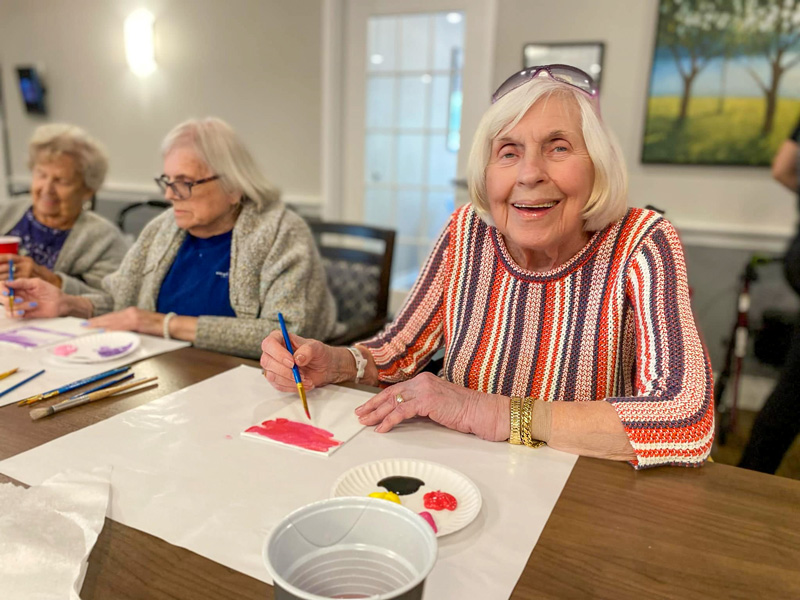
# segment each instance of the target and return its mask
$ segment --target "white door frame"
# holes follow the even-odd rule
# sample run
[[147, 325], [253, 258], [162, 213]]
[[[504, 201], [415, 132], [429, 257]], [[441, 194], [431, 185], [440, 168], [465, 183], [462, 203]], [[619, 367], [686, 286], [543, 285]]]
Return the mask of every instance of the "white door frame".
[[[323, 0], [322, 19], [322, 137], [321, 160], [322, 184], [322, 216], [329, 220], [341, 220], [345, 214], [345, 194], [354, 192], [344, 189], [348, 186], [344, 148], [349, 141], [344, 130], [346, 81], [345, 66], [349, 49], [344, 41], [346, 33], [345, 22], [348, 8], [361, 8], [368, 3], [380, 13], [393, 14], [428, 12], [436, 10], [462, 10], [465, 4], [483, 8], [483, 19], [468, 18], [465, 43], [465, 64], [474, 52], [481, 52], [485, 59], [484, 67], [474, 75], [465, 73], [462, 85], [464, 97], [486, 98], [486, 105], [479, 102], [464, 103], [461, 134], [462, 146], [459, 156], [457, 173], [459, 180], [465, 176], [467, 152], [462, 149], [469, 146], [480, 116], [488, 105], [492, 89], [497, 8], [497, 0], [457, 0], [450, 4], [437, 0]], [[362, 103], [360, 109], [363, 114], [364, 90], [355, 90]], [[363, 146], [363, 131], [357, 143]]]

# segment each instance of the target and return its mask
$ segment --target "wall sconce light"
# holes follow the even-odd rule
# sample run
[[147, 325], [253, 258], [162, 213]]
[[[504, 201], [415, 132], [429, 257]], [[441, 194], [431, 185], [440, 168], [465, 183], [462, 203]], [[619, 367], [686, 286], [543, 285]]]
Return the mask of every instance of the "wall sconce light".
[[154, 15], [149, 11], [143, 8], [135, 11], [126, 18], [124, 24], [124, 34], [126, 57], [129, 67], [136, 75], [143, 77], [152, 74], [156, 69], [156, 63], [154, 53]]

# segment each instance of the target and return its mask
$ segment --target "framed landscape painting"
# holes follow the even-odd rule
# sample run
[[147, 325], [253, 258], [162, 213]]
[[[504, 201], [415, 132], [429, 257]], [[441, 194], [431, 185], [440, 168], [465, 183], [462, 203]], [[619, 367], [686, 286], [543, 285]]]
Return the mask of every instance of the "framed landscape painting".
[[800, 118], [800, 0], [660, 0], [658, 27], [650, 80], [642, 155], [642, 163], [726, 165], [768, 165], [777, 148], [790, 134]]

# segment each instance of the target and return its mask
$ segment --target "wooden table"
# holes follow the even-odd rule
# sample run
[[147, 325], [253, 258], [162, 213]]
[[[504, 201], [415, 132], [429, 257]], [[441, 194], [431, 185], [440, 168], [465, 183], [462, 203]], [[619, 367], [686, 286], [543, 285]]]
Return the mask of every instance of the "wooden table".
[[[637, 472], [625, 464], [580, 457], [514, 591], [512, 598], [800, 598], [800, 482], [711, 463], [700, 469], [663, 468]], [[81, 596], [85, 599], [265, 599], [274, 597], [270, 586], [135, 529], [108, 520], [93, 550]], [[137, 377], [159, 375], [159, 388], [118, 400], [76, 408], [52, 419], [30, 422], [27, 410], [12, 405], [0, 409], [0, 460], [11, 456], [239, 365], [257, 363], [189, 347], [146, 360], [136, 366]], [[0, 481], [11, 481], [1, 474]]]

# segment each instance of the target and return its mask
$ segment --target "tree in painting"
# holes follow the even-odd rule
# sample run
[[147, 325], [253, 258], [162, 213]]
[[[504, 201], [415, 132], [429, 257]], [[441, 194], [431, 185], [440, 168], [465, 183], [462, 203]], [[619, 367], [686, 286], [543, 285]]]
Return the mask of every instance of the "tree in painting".
[[660, 6], [659, 33], [659, 41], [669, 52], [681, 77], [683, 88], [677, 122], [682, 125], [687, 116], [689, 102], [694, 81], [711, 60], [725, 54], [727, 39], [726, 35], [732, 16], [729, 5], [732, 0], [700, 0], [691, 3], [678, 0], [663, 0]]
[[748, 67], [748, 72], [765, 95], [766, 108], [761, 133], [767, 136], [773, 127], [780, 83], [785, 73], [800, 62], [798, 51], [798, 41], [800, 41], [800, 0], [787, 0], [780, 2], [771, 2], [763, 0], [751, 0], [742, 3], [740, 17], [743, 31], [747, 34], [742, 37], [742, 49], [744, 54], [750, 57], [765, 58], [771, 66], [765, 81], [754, 68]]
[[651, 78], [642, 162], [698, 164], [767, 164], [777, 147], [788, 134], [800, 115], [800, 69], [794, 69], [800, 62], [800, 0], [660, 0], [659, 21]]

